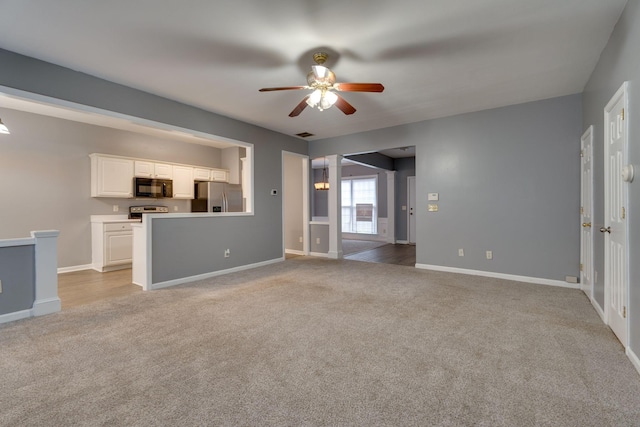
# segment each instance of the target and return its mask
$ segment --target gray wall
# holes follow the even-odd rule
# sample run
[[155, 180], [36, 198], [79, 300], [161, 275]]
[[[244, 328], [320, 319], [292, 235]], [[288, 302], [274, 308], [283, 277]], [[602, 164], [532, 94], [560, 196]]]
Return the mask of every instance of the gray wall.
[[[0, 248], [0, 279], [2, 282], [2, 293], [0, 293], [0, 315], [28, 309], [32, 308], [35, 297], [35, 256], [34, 245], [25, 245], [27, 246], [4, 247]], [[22, 236], [24, 239], [30, 235]]]
[[91, 264], [91, 238], [90, 215], [113, 215], [113, 205], [118, 205], [120, 210], [117, 214], [128, 214], [128, 206], [145, 204], [170, 206], [171, 212], [177, 207], [179, 212], [190, 212], [190, 202], [186, 200], [144, 200], [90, 197], [90, 153], [101, 153], [212, 167], [220, 167], [221, 150], [216, 148], [162, 139], [145, 135], [12, 110], [0, 109], [0, 115], [5, 123], [10, 123], [11, 135], [1, 135], [2, 153], [0, 157], [0, 181], [6, 184], [0, 186], [0, 198], [3, 202], [3, 219], [0, 223], [0, 238], [15, 238], [28, 236], [31, 230], [55, 229], [60, 231], [58, 243], [58, 266], [63, 267]]
[[408, 241], [407, 234], [407, 210], [402, 211], [402, 206], [407, 206], [408, 204], [407, 196], [408, 190], [408, 182], [407, 178], [410, 176], [415, 176], [415, 157], [408, 158], [400, 158], [394, 160], [394, 167], [396, 171], [395, 182], [396, 197], [395, 208], [395, 228], [396, 240], [403, 241]]
[[[624, 81], [629, 81], [629, 110], [627, 116], [629, 127], [629, 162], [640, 168], [640, 57], [637, 50], [640, 45], [640, 1], [630, 0], [612, 34], [608, 44], [602, 53], [599, 61], [585, 88], [583, 96], [583, 128], [594, 125], [594, 159], [592, 163], [594, 172], [594, 205], [593, 230], [597, 231], [604, 223], [604, 147], [603, 109]], [[640, 252], [640, 180], [636, 177], [633, 183], [628, 185], [629, 196], [628, 217], [630, 273], [630, 298], [628, 311], [630, 318], [630, 346], [636, 355], [640, 354], [640, 266], [636, 261]], [[594, 231], [594, 266], [599, 273], [594, 286], [594, 296], [600, 307], [604, 309], [604, 236], [600, 233]]]
[[295, 155], [289, 155], [285, 153], [283, 167], [284, 171], [284, 189], [283, 193], [284, 203], [284, 223], [285, 249], [303, 251], [303, 243], [298, 240], [303, 236], [304, 227], [303, 218], [303, 186], [302, 176], [303, 172], [302, 162], [307, 160]]
[[[252, 263], [282, 257], [282, 201], [280, 196], [270, 196], [270, 189], [277, 189], [282, 193], [282, 150], [303, 154], [307, 154], [307, 143], [294, 138], [124, 86], [0, 49], [0, 85], [159, 122], [254, 144], [254, 215], [224, 220], [220, 218], [198, 223], [217, 229], [224, 223], [226, 227], [233, 227], [234, 240], [244, 245], [242, 251], [234, 251], [230, 260], [245, 259]], [[201, 246], [195, 245], [187, 239], [177, 238], [182, 230], [189, 231], [199, 220], [195, 218], [187, 221], [170, 220], [157, 222], [159, 238], [154, 240], [154, 249], [157, 244], [163, 251], [156, 252], [160, 258], [166, 257], [167, 262], [160, 267], [166, 270], [153, 271], [160, 277], [172, 277], [172, 270], [182, 271], [181, 263], [192, 256], [203, 264], [191, 265], [194, 273], [217, 267], [204, 265], [209, 261], [198, 256], [203, 252], [219, 250], [225, 243], [218, 245], [215, 240], [209, 240]]]
[[[579, 155], [582, 127], [580, 94], [411, 124], [341, 137], [310, 142], [311, 157], [346, 153], [403, 146], [416, 145], [417, 229], [417, 263], [559, 280], [564, 280], [565, 275], [578, 276], [579, 267], [579, 237], [578, 220], [580, 184]], [[427, 192], [440, 192], [439, 213], [427, 213]], [[494, 260], [485, 259], [485, 249], [494, 251]], [[465, 248], [465, 257], [458, 257], [458, 248]]]

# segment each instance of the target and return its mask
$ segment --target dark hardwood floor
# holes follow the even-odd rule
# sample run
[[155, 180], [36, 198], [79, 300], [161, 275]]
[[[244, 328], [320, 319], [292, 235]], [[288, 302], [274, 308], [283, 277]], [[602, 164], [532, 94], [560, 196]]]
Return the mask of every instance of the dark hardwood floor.
[[395, 244], [388, 244], [369, 250], [368, 250], [343, 257], [346, 259], [353, 260], [376, 263], [382, 263], [409, 266], [414, 267], [416, 262], [416, 249], [415, 245]]

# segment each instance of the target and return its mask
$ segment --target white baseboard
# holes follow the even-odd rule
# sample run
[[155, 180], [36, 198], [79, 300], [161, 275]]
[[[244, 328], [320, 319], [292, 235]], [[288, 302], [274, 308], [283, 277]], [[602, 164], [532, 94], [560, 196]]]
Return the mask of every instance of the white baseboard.
[[329, 258], [328, 253], [324, 253], [310, 252], [310, 256], [318, 257]]
[[626, 352], [627, 355], [633, 365], [639, 374], [640, 374], [640, 360], [636, 354], [629, 348], [631, 347], [627, 347]]
[[596, 298], [590, 298], [591, 303], [594, 308], [600, 317], [602, 321], [606, 324], [604, 313], [602, 308], [600, 307], [595, 299]]
[[178, 285], [195, 281], [202, 280], [214, 277], [232, 273], [247, 270], [272, 264], [284, 261], [284, 257], [274, 259], [256, 263], [232, 268], [228, 269], [211, 272], [193, 276], [186, 277], [158, 283], [152, 283], [149, 288], [152, 290], [164, 288]]
[[348, 240], [370, 241], [381, 242], [386, 242], [387, 239], [385, 234], [384, 236], [376, 234], [369, 234], [347, 233], [342, 233], [342, 238]]
[[409, 244], [409, 242], [405, 240], [396, 240], [396, 242], [394, 243], [399, 244]]
[[85, 265], [81, 265], [65, 267], [61, 267], [57, 269], [57, 274], [66, 273], [80, 271], [89, 270], [93, 268], [93, 264], [87, 264]]
[[450, 267], [424, 264], [415, 263], [415, 268], [431, 270], [478, 276], [502, 279], [528, 283], [538, 284], [575, 289], [580, 290], [580, 284], [567, 283], [563, 281], [532, 277], [499, 273]]
[[0, 315], [0, 324], [10, 322], [27, 318], [32, 317], [32, 314], [30, 309], [26, 310], [24, 310]]
[[285, 252], [286, 254], [299, 255], [303, 256], [306, 255], [304, 251], [295, 250], [291, 249], [285, 249]]
[[61, 300], [57, 297], [44, 300], [37, 300], [35, 301], [31, 310], [33, 316], [40, 316], [50, 314], [61, 311]]

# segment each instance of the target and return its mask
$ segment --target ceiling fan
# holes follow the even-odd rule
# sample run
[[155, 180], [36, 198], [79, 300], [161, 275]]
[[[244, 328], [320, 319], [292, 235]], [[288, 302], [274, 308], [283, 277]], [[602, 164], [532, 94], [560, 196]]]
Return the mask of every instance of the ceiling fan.
[[383, 92], [384, 86], [379, 83], [336, 83], [335, 74], [328, 68], [323, 65], [328, 57], [327, 53], [321, 52], [317, 52], [312, 56], [317, 65], [312, 65], [312, 71], [307, 74], [307, 86], [296, 86], [265, 88], [259, 89], [260, 92], [287, 90], [295, 90], [308, 89], [314, 91], [305, 97], [291, 112], [288, 116], [293, 117], [298, 116], [307, 106], [316, 107], [321, 111], [331, 107], [335, 104], [343, 113], [349, 115], [354, 113], [356, 109], [342, 97], [333, 91], [354, 92]]

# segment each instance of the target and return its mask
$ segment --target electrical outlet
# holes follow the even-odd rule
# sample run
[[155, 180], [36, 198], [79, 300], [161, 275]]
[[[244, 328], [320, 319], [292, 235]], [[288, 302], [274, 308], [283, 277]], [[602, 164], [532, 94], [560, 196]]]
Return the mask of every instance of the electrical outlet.
[[299, 238], [299, 243], [302, 243], [303, 242], [303, 238], [301, 235]]
[[461, 248], [458, 251], [458, 256], [460, 257], [464, 257], [464, 250], [465, 249]]
[[316, 238], [316, 244], [320, 244], [320, 238]]
[[178, 206], [174, 206], [174, 211], [178, 212], [177, 211], [179, 210]]
[[224, 256], [225, 258], [229, 258], [230, 256], [230, 249], [225, 249]]
[[494, 258], [493, 257], [492, 251], [486, 251], [486, 259], [490, 260]]
[[113, 205], [113, 212], [119, 212], [119, 205]]

